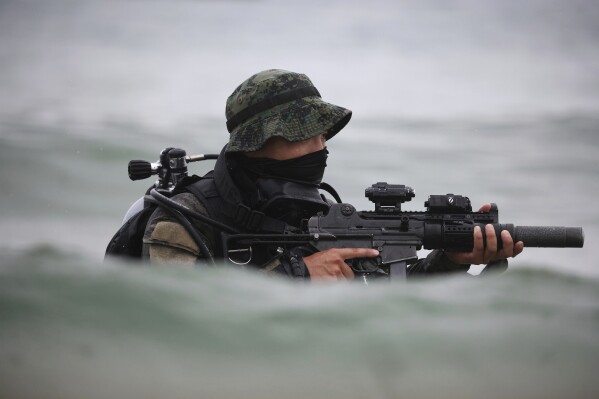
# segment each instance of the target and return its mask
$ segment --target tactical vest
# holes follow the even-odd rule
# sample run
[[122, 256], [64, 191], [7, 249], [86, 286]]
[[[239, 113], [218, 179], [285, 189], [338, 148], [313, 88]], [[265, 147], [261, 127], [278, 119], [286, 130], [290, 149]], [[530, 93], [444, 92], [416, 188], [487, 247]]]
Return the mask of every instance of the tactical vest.
[[[290, 225], [284, 221], [266, 214], [275, 211], [284, 210], [292, 206], [300, 208], [305, 218], [327, 210], [330, 204], [318, 191], [317, 187], [309, 188], [297, 183], [272, 179], [260, 179], [257, 183], [259, 189], [255, 193], [266, 192], [270, 193], [267, 198], [253, 198], [252, 202], [260, 204], [259, 209], [253, 209], [246, 204], [240, 203], [233, 204], [223, 199], [218, 189], [216, 181], [211, 172], [209, 174], [184, 186], [183, 190], [192, 193], [202, 204], [208, 212], [210, 218], [225, 224], [235, 229], [240, 233], [250, 234], [257, 233], [283, 234], [288, 233], [300, 233], [299, 227]], [[226, 252], [229, 247], [226, 242], [228, 233], [213, 228], [212, 230], [215, 241], [214, 249], [216, 257], [223, 257], [231, 259]], [[278, 253], [276, 248], [254, 248], [252, 264], [259, 265], [269, 261]]]
[[[207, 211], [209, 218], [231, 227], [241, 233], [273, 233], [280, 234], [288, 232], [298, 232], [297, 228], [289, 225], [283, 221], [269, 216], [259, 210], [252, 209], [243, 203], [232, 204], [224, 200], [219, 192], [213, 173], [209, 173], [203, 177], [194, 176], [183, 179], [173, 192], [173, 195], [184, 192], [190, 192], [197, 198]], [[309, 189], [299, 184], [271, 179], [263, 179], [259, 184], [262, 190], [270, 193], [269, 198], [257, 199], [262, 205], [262, 209], [285, 209], [291, 200], [304, 211], [307, 217], [326, 210], [330, 204], [316, 189]], [[121, 226], [108, 245], [106, 251], [106, 256], [112, 256], [141, 259], [143, 244], [143, 238], [146, 226], [157, 205], [147, 204], [144, 208]], [[227, 249], [226, 240], [228, 234], [209, 224], [205, 223], [214, 241], [212, 248], [216, 257], [227, 257], [225, 253]], [[252, 264], [261, 264], [268, 261], [276, 251], [268, 248], [262, 248], [254, 252]], [[327, 191], [333, 188], [327, 185]]]

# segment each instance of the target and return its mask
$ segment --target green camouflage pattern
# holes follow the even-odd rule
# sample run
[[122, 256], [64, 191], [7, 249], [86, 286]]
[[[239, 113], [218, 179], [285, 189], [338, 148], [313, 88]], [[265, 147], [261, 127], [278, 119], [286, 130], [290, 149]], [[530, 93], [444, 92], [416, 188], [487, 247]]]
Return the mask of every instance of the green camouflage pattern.
[[[305, 140], [324, 133], [327, 139], [331, 138], [347, 124], [351, 117], [351, 111], [347, 109], [325, 102], [318, 96], [309, 96], [278, 105], [251, 117], [234, 128], [230, 133], [230, 138], [226, 152], [259, 150], [270, 137], [279, 136], [293, 142]], [[306, 75], [282, 70], [273, 69], [260, 72], [252, 76], [237, 87], [227, 100], [226, 109], [227, 121], [243, 110], [262, 101], [298, 88], [313, 87], [312, 83]]]

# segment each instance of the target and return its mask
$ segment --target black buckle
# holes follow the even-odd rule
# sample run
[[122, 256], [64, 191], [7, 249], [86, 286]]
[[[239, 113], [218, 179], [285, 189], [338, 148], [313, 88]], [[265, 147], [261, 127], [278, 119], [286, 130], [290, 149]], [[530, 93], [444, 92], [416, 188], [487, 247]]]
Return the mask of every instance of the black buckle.
[[236, 222], [242, 225], [244, 225], [248, 217], [251, 212], [250, 208], [243, 204], [238, 204], [234, 218]]
[[262, 221], [265, 215], [261, 212], [257, 211], [253, 210], [255, 211], [252, 211], [247, 222], [246, 223], [247, 228], [253, 231], [257, 230], [261, 227]]
[[245, 205], [243, 204], [239, 204], [236, 210], [235, 219], [241, 225], [252, 231], [256, 231], [261, 227], [262, 221], [265, 216], [265, 214], [261, 212], [253, 210]]

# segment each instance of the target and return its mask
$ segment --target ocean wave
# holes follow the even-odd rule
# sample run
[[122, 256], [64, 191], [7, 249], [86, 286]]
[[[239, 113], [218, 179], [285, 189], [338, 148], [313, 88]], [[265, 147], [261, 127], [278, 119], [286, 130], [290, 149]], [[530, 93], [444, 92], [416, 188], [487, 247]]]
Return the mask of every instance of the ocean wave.
[[[307, 392], [312, 396], [361, 398], [365, 396], [488, 397], [589, 397], [598, 387], [594, 374], [599, 358], [596, 336], [599, 325], [599, 280], [534, 268], [523, 268], [487, 278], [447, 277], [398, 284], [378, 283], [366, 286], [358, 283], [302, 284], [232, 268], [208, 268], [204, 270], [126, 265], [120, 262], [100, 263], [49, 248], [34, 248], [22, 254], [3, 254], [0, 272], [0, 317], [2, 321], [0, 359], [0, 395], [14, 397], [105, 397], [109, 396], [162, 397], [218, 396], [223, 397], [272, 396], [299, 397]], [[495, 390], [504, 381], [511, 381], [506, 390]]]

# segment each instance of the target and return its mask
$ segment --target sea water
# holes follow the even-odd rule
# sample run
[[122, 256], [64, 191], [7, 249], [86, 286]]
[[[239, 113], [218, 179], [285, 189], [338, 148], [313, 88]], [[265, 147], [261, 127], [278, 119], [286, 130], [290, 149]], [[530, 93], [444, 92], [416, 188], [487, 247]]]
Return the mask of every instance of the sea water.
[[444, 278], [400, 284], [372, 283], [367, 286], [356, 283], [308, 285], [223, 267], [210, 269], [148, 268], [98, 262], [42, 247], [15, 255], [3, 254], [0, 276], [0, 309], [2, 316], [0, 363], [3, 397], [51, 398], [160, 397], [345, 397], [349, 398], [378, 397], [525, 397], [538, 398], [593, 397], [597, 393], [596, 370], [599, 351], [599, 280], [522, 266], [503, 275], [489, 278], [463, 277]]
[[[599, 231], [598, 188], [599, 160], [599, 8], [594, 1], [458, 1], [290, 2], [42, 1], [1, 1], [0, 7], [0, 398], [191, 397], [486, 397], [495, 398], [596, 397], [599, 387], [595, 371], [599, 365], [599, 275], [594, 248]], [[163, 147], [182, 147], [189, 153], [218, 153], [228, 138], [224, 123], [224, 100], [237, 85], [254, 72], [278, 67], [308, 74], [326, 100], [354, 110], [352, 122], [327, 145], [330, 151], [325, 180], [334, 185], [344, 200], [363, 210], [374, 208], [364, 196], [364, 189], [377, 181], [410, 185], [417, 195], [404, 209], [421, 210], [428, 195], [452, 193], [469, 196], [474, 206], [496, 201], [502, 223], [583, 226], [586, 236], [584, 249], [525, 249], [501, 276], [460, 276], [390, 284], [300, 284], [226, 266], [206, 269], [154, 268], [102, 260], [104, 250], [130, 204], [143, 194], [152, 181], [129, 182], [126, 169], [129, 159], [156, 160]], [[190, 165], [190, 172], [201, 175], [212, 168], [212, 160]]]

